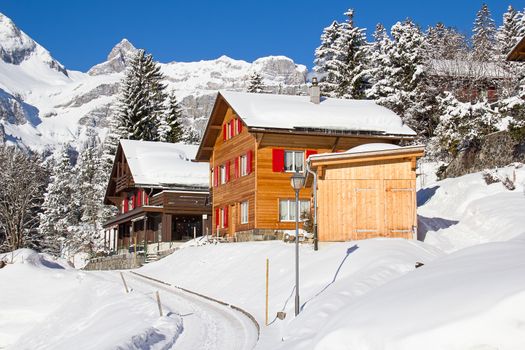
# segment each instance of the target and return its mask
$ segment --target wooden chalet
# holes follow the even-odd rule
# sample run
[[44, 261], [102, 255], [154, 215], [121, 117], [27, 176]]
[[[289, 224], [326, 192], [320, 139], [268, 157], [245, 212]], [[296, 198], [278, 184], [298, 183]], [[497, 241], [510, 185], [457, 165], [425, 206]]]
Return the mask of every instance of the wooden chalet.
[[521, 62], [525, 61], [525, 35], [515, 46], [507, 56], [507, 61], [517, 61]]
[[105, 204], [117, 206], [118, 214], [103, 225], [106, 248], [115, 251], [123, 251], [136, 244], [146, 251], [149, 244], [153, 250], [163, 250], [177, 242], [184, 241], [209, 231], [207, 215], [211, 215], [211, 202], [209, 198], [208, 175], [208, 164], [192, 163], [197, 147], [192, 145], [128, 140], [121, 140], [115, 157], [110, 179], [104, 200]]
[[[219, 92], [196, 156], [196, 161], [210, 163], [210, 183], [213, 201], [212, 219], [213, 233], [239, 241], [264, 239], [277, 236], [295, 228], [294, 193], [290, 185], [290, 177], [295, 171], [304, 172], [306, 168], [305, 160], [312, 154], [343, 151], [359, 145], [375, 142], [397, 144], [414, 139], [415, 133], [392, 111], [378, 105], [374, 101], [333, 99], [320, 97], [318, 86], [312, 86], [310, 96], [298, 96], [246, 93], [223, 91]], [[311, 187], [300, 191], [301, 212], [310, 210], [312, 193]]]
[[358, 146], [346, 152], [313, 155], [308, 159], [309, 167], [314, 173], [308, 177], [307, 186], [311, 186], [316, 182], [312, 181], [314, 174], [317, 178], [317, 223], [319, 241], [341, 241], [383, 237], [415, 239], [417, 223], [416, 204], [416, 162], [424, 153], [424, 146], [401, 147], [390, 144], [374, 143]]
[[489, 103], [497, 101], [502, 87], [508, 86], [512, 81], [513, 76], [505, 67], [497, 62], [486, 62], [459, 60], [438, 60], [434, 59], [429, 61], [428, 66], [428, 72], [432, 79], [432, 83], [442, 92], [447, 91], [453, 92], [458, 99], [463, 102], [476, 102], [485, 97]]

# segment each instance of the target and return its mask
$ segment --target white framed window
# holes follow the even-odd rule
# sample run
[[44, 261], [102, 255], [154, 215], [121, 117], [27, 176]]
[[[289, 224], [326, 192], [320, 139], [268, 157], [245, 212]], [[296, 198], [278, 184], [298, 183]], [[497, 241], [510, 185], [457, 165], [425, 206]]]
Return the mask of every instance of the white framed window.
[[220, 176], [220, 183], [222, 184], [226, 184], [226, 169], [225, 165], [221, 165], [219, 168]]
[[[279, 199], [279, 220], [284, 222], [291, 221], [295, 221], [296, 207], [295, 199]], [[304, 219], [300, 219], [302, 218], [304, 213], [308, 213], [310, 209], [310, 200], [299, 200], [299, 211], [300, 221], [304, 221]]]
[[227, 138], [228, 140], [232, 138], [233, 136], [233, 125], [232, 121], [231, 121], [227, 123], [227, 128], [226, 126], [227, 132]]
[[287, 172], [303, 172], [304, 170], [304, 151], [285, 151], [284, 154], [284, 170]]
[[240, 156], [240, 176], [244, 176], [248, 175], [247, 160], [247, 154]]
[[224, 228], [225, 226], [224, 227], [225, 219], [225, 210], [222, 208], [220, 208], [220, 228]]
[[247, 224], [248, 222], [248, 206], [249, 202], [247, 201], [245, 201], [241, 203], [241, 224]]

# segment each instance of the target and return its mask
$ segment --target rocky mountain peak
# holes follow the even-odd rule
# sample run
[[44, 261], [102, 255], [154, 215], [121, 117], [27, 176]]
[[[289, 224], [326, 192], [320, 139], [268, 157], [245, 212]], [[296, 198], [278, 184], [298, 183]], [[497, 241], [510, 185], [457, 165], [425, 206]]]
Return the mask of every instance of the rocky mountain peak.
[[60, 72], [67, 76], [68, 75], [66, 69], [57, 61], [51, 57], [50, 53], [41, 46], [16, 26], [12, 20], [0, 12], [0, 59], [7, 63], [18, 65], [24, 61], [33, 57], [45, 64], [52, 69]]
[[114, 46], [107, 57], [107, 61], [103, 62], [92, 67], [88, 72], [88, 74], [93, 75], [98, 75], [116, 73], [124, 71], [129, 61], [138, 50], [139, 49], [135, 48], [131, 42], [124, 38], [118, 43]]

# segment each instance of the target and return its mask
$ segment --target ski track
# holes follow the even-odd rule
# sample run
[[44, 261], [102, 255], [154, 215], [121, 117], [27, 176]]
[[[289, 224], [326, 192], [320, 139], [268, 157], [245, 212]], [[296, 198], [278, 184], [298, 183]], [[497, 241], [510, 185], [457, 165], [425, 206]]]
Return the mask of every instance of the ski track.
[[[250, 320], [244, 315], [226, 306], [209, 301], [169, 286], [146, 279], [129, 273], [124, 273], [129, 288], [134, 292], [144, 293], [155, 300], [155, 291], [159, 291], [164, 314], [169, 312], [179, 314], [183, 320], [183, 331], [171, 349], [214, 350], [214, 349], [243, 350], [253, 349], [257, 342], [257, 330]], [[110, 274], [112, 279], [120, 279], [119, 275], [112, 272], [97, 272], [106, 276]]]

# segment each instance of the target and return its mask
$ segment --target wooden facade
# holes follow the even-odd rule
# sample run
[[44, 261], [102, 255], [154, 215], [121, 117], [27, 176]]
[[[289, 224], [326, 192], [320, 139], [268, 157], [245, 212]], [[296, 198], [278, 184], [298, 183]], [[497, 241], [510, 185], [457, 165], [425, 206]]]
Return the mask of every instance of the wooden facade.
[[[293, 201], [295, 194], [290, 184], [291, 171], [285, 171], [283, 167], [283, 153], [297, 151], [298, 157], [302, 156], [303, 171], [308, 156], [314, 154], [346, 150], [355, 146], [371, 142], [398, 143], [404, 140], [413, 140], [412, 136], [387, 135], [353, 132], [341, 132], [341, 130], [285, 130], [277, 128], [252, 127], [243, 119], [250, 116], [240, 115], [221, 94], [219, 94], [208, 122], [207, 128], [196, 157], [197, 161], [210, 162], [210, 184], [212, 195], [213, 234], [228, 237], [236, 240], [261, 239], [265, 236], [275, 236], [281, 232], [295, 229], [295, 221], [285, 218], [280, 211], [289, 199]], [[300, 200], [311, 202], [312, 188], [304, 188], [300, 193]], [[246, 174], [242, 170], [242, 156], [248, 161]], [[243, 205], [248, 208], [247, 219], [243, 209]]]
[[395, 150], [321, 155], [310, 158], [311, 169], [317, 173], [318, 235], [320, 241], [343, 241], [382, 237], [413, 238], [417, 224], [416, 207], [416, 159], [423, 155], [423, 147], [403, 147]]
[[111, 176], [106, 192], [104, 203], [108, 205], [114, 205], [117, 209], [117, 214], [112, 218], [103, 224], [105, 244], [108, 250], [115, 251], [128, 250], [136, 245], [143, 249], [149, 244], [156, 244], [189, 240], [195, 235], [200, 236], [210, 232], [210, 219], [204, 219], [204, 216], [211, 216], [211, 201], [209, 197], [209, 190], [207, 186], [191, 187], [164, 185], [156, 183], [143, 183], [137, 184], [134, 179], [133, 172], [128, 163], [124, 148], [120, 144], [117, 150]]

